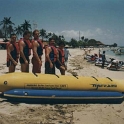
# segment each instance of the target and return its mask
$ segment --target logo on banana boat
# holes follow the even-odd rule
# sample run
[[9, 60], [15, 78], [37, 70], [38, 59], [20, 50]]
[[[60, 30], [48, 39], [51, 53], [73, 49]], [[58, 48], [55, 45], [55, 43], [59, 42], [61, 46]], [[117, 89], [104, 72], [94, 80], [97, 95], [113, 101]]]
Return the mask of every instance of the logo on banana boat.
[[38, 89], [67, 89], [68, 87], [68, 85], [66, 84], [25, 84], [25, 88]]
[[96, 88], [97, 91], [99, 88], [114, 88], [118, 86], [115, 84], [91, 84], [94, 88]]

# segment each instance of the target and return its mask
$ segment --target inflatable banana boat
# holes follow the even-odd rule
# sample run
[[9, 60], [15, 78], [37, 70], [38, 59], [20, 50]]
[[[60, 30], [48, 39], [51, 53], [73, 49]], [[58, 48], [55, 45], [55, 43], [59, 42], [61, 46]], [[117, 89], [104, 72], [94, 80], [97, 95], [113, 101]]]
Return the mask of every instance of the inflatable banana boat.
[[59, 75], [40, 74], [26, 73], [17, 72], [15, 73], [11, 73], [5, 74], [0, 76], [0, 92], [2, 92], [3, 96], [9, 100], [19, 101], [34, 102], [41, 102], [45, 101], [50, 102], [54, 102], [67, 101], [71, 103], [78, 102], [82, 103], [84, 102], [93, 103], [100, 102], [104, 103], [109, 102], [116, 103], [120, 103], [123, 101], [124, 93], [124, 81], [122, 80], [117, 80], [109, 78], [110, 77], [104, 78], [87, 77], [79, 76], [67, 76], [63, 75], [57, 76]]

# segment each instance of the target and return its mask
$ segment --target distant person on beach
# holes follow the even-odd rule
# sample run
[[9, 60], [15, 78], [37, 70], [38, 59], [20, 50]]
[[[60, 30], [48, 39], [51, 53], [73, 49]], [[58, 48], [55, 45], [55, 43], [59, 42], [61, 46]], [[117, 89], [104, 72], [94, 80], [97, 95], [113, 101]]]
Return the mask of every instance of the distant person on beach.
[[56, 64], [57, 69], [59, 69], [61, 74], [61, 75], [65, 75], [65, 67], [66, 69], [65, 64], [65, 55], [64, 51], [65, 43], [64, 42], [60, 42], [59, 45], [58, 49], [56, 50], [58, 50], [58, 54]]
[[49, 38], [49, 45], [47, 46], [45, 46], [45, 74], [55, 74], [55, 64], [57, 60], [57, 50], [55, 46], [55, 40], [53, 38]]
[[88, 51], [89, 50], [85, 49], [84, 50], [85, 53], [83, 54], [88, 55]]
[[105, 51], [103, 51], [102, 58], [102, 68], [104, 68], [105, 62], [106, 60]]
[[99, 49], [99, 58], [103, 57], [102, 56], [100, 48]]
[[89, 51], [89, 54], [91, 52], [91, 48], [87, 50]]
[[34, 40], [33, 38], [32, 43], [32, 47], [33, 53], [32, 62], [33, 66], [32, 71], [34, 73], [41, 73], [42, 60], [43, 50], [43, 44], [41, 40], [39, 38], [39, 31], [38, 30], [34, 30], [33, 33]]
[[9, 68], [9, 72], [15, 72], [15, 68], [18, 62], [19, 54], [19, 48], [17, 43], [16, 42], [16, 34], [11, 34], [10, 38], [12, 39], [7, 43], [7, 67]]
[[29, 60], [30, 62], [29, 57], [31, 54], [31, 46], [30, 37], [31, 35], [29, 31], [25, 31], [23, 35], [23, 37], [19, 42], [20, 56], [21, 71], [24, 72], [29, 72]]
[[66, 47], [64, 48], [65, 60], [65, 66], [67, 71], [67, 66], [69, 54], [71, 57], [70, 51], [69, 53], [68, 47]]

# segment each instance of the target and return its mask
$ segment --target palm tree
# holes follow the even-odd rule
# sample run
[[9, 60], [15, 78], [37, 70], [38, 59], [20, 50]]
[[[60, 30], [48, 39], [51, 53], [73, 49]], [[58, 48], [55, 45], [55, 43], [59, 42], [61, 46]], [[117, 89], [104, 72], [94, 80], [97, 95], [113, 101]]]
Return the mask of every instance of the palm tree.
[[4, 36], [0, 28], [0, 38], [4, 38]]
[[52, 35], [51, 31], [49, 34], [48, 32], [48, 34], [49, 39]]
[[13, 32], [14, 34], [14, 30], [12, 26], [13, 25], [9, 25], [7, 29], [7, 33], [10, 38], [10, 36]]
[[88, 40], [90, 39], [86, 38], [85, 37], [84, 42], [87, 47], [88, 44]]
[[60, 35], [59, 34], [58, 39], [61, 41], [62, 36]]
[[72, 38], [70, 42], [70, 45], [74, 48], [78, 47], [78, 43], [76, 39]]
[[52, 35], [52, 38], [54, 38], [56, 43], [56, 45], [58, 45], [60, 41], [61, 36], [57, 36], [54, 32]]
[[81, 38], [82, 42], [84, 40], [84, 36], [82, 36]]
[[40, 31], [40, 35], [42, 38], [42, 42], [43, 40], [46, 36], [46, 30], [42, 29]]
[[21, 26], [17, 25], [19, 26], [14, 28], [16, 29], [14, 30], [15, 32], [18, 37], [23, 34], [23, 30]]
[[47, 42], [49, 39], [52, 35], [51, 31], [50, 33], [47, 33], [45, 37]]
[[59, 40], [61, 41], [65, 41], [65, 39], [63, 35], [59, 35]]
[[11, 26], [15, 24], [11, 21], [11, 17], [7, 18], [8, 17], [4, 17], [3, 21], [0, 22], [0, 25], [4, 26], [2, 28], [4, 32], [5, 38], [6, 39], [7, 39], [8, 31], [7, 33], [8, 28], [12, 27], [11, 28], [13, 27]]
[[32, 29], [31, 28], [31, 24], [29, 23], [30, 21], [24, 20], [26, 21], [22, 24], [21, 25], [22, 28], [24, 33], [26, 30]]

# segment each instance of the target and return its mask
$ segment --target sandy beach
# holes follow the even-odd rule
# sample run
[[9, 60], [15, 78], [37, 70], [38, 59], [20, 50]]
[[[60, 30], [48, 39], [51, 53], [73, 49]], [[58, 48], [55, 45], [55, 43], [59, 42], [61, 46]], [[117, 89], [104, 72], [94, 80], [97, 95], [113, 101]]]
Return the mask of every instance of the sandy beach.
[[[11, 123], [18, 124], [123, 124], [124, 122], [124, 102], [120, 104], [56, 104], [52, 105], [48, 104], [34, 104], [18, 103], [18, 104], [7, 102], [2, 98], [0, 98], [0, 124], [13, 124]], [[124, 72], [123, 70], [117, 71], [112, 71], [105, 68], [101, 70], [101, 67], [95, 66], [95, 65], [88, 62], [84, 59], [84, 50], [78, 48], [76, 49], [69, 49], [71, 56], [69, 56], [68, 67], [67, 72], [66, 70], [66, 75], [70, 75], [75, 74], [81, 76], [90, 76], [99, 77], [109, 77], [113, 79], [124, 79]], [[8, 68], [6, 66], [6, 50], [0, 50], [0, 75], [2, 75], [8, 72]], [[96, 48], [89, 53], [90, 54], [98, 53], [98, 49]], [[16, 68], [16, 72], [20, 72], [20, 64], [18, 64]], [[43, 57], [42, 74], [44, 74], [44, 55]], [[60, 71], [56, 69], [56, 74], [60, 75]], [[32, 70], [32, 64], [30, 64], [30, 73]]]

